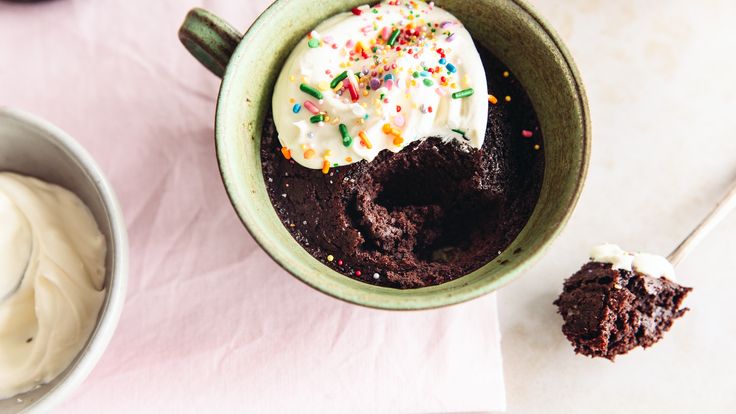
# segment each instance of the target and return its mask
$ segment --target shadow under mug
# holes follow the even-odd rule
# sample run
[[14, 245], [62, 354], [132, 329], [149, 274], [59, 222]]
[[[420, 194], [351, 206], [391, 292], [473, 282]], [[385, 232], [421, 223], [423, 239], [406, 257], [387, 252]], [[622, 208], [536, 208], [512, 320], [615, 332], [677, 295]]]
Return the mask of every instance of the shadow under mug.
[[191, 9], [180, 29], [179, 38], [192, 55], [216, 75], [223, 78], [218, 100], [215, 129], [217, 157], [223, 181], [231, 201], [242, 222], [265, 251], [286, 270], [305, 283], [331, 296], [353, 303], [371, 307], [401, 310], [434, 308], [462, 302], [493, 291], [518, 276], [542, 255], [564, 226], [575, 207], [586, 175], [590, 152], [590, 125], [586, 96], [577, 70], [569, 54], [559, 38], [539, 15], [521, 0], [437, 0], [436, 4], [452, 13], [464, 24], [476, 41], [504, 62], [525, 87], [538, 116], [544, 139], [545, 169], [541, 193], [533, 214], [519, 235], [499, 256], [479, 269], [453, 281], [435, 286], [406, 290], [370, 285], [339, 274], [313, 257], [298, 244], [280, 221], [269, 200], [261, 168], [260, 151], [261, 135], [264, 119], [269, 110], [274, 84], [284, 62], [299, 40], [326, 18], [363, 4], [366, 0], [337, 0], [318, 2], [311, 0], [278, 0], [267, 9], [243, 35], [215, 15], [201, 9]]

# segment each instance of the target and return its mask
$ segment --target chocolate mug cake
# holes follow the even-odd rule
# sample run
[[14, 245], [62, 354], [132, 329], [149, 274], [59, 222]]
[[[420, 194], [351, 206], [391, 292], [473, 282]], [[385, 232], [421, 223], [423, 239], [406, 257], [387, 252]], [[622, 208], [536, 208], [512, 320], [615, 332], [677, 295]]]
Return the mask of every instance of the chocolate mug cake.
[[465, 275], [491, 261], [513, 241], [528, 220], [539, 197], [544, 167], [543, 139], [535, 111], [521, 84], [489, 51], [477, 46], [457, 18], [432, 4], [409, 1], [388, 1], [374, 5], [359, 7], [326, 20], [300, 41], [283, 67], [273, 95], [272, 112], [264, 124], [261, 147], [263, 173], [268, 192], [278, 216], [297, 242], [312, 255], [342, 274], [369, 283], [398, 288], [415, 288], [443, 283]]

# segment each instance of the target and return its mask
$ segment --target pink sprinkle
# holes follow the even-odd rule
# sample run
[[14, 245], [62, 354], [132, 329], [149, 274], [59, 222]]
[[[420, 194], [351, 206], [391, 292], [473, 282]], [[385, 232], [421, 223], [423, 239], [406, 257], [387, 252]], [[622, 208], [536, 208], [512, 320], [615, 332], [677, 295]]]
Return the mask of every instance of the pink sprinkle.
[[334, 42], [334, 38], [331, 36], [325, 36], [322, 40], [324, 41], [322, 42], [329, 44], [333, 44]]
[[442, 88], [439, 87], [435, 89], [435, 92], [440, 96], [444, 96], [446, 95], [446, 91]]
[[384, 86], [390, 91], [392, 88], [394, 84], [393, 80], [391, 79], [389, 79], [384, 82]]
[[443, 29], [448, 27], [452, 25], [453, 23], [449, 21], [445, 21], [441, 23], [440, 28]]
[[360, 29], [364, 33], [366, 33], [372, 30], [372, 26], [371, 25], [367, 25]]
[[346, 42], [346, 47], [348, 48], [352, 48], [354, 45], [355, 44], [353, 40], [351, 39]]
[[451, 35], [447, 37], [446, 41], [449, 42], [450, 42], [454, 41], [455, 37], [455, 33], [452, 33]]
[[531, 138], [533, 136], [533, 132], [528, 130], [522, 130], [521, 135], [526, 138]]
[[306, 101], [305, 101], [303, 106], [312, 113], [315, 114], [319, 114], [319, 108], [312, 102], [308, 100]]
[[393, 119], [394, 124], [398, 127], [402, 127], [404, 125], [405, 121], [402, 115], [395, 115]]
[[381, 36], [384, 41], [386, 41], [388, 40], [391, 33], [389, 27], [385, 25], [381, 32]]

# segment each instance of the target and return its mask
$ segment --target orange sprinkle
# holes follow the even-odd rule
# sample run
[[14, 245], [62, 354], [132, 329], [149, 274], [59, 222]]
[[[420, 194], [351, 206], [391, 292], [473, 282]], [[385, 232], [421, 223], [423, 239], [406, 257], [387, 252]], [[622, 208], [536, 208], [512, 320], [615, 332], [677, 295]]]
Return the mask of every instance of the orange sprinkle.
[[352, 162], [352, 158], [350, 157], [346, 157], [345, 160], [346, 162], [350, 163]]
[[494, 105], [497, 104], [498, 100], [495, 96], [491, 95], [488, 96], [488, 101], [492, 104]]
[[315, 155], [315, 151], [313, 149], [309, 149], [304, 152], [304, 158], [307, 159], [308, 159]]
[[382, 129], [385, 134], [389, 134], [393, 133], [393, 129], [390, 124], [386, 123], [387, 124], [384, 124]]
[[282, 147], [281, 150], [281, 152], [285, 159], [287, 159], [287, 160], [291, 159], [291, 153], [290, 149], [286, 147]]
[[369, 149], [373, 148], [372, 147], [371, 141], [369, 139], [367, 135], [364, 131], [360, 131], [359, 134], [360, 140], [361, 138], [361, 143], [367, 147]]
[[403, 143], [404, 140], [402, 136], [396, 135], [394, 138], [393, 143], [394, 145], [399, 146]]
[[324, 160], [323, 163], [322, 170], [323, 174], [327, 174], [328, 173], [330, 168], [330, 164], [328, 160]]

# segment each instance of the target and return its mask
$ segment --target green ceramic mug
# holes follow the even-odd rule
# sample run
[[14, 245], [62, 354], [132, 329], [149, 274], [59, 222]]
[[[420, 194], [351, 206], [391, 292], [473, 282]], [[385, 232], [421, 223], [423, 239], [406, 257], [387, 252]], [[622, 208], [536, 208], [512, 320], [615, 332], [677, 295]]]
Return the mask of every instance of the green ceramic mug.
[[279, 0], [269, 7], [243, 35], [219, 18], [202, 9], [194, 9], [187, 15], [179, 33], [180, 40], [195, 57], [216, 75], [223, 78], [218, 101], [215, 127], [217, 156], [223, 181], [235, 210], [254, 238], [275, 261], [303, 282], [327, 294], [357, 304], [384, 309], [420, 309], [440, 307], [472, 299], [495, 290], [519, 275], [535, 261], [558, 235], [574, 209], [586, 175], [590, 149], [590, 125], [586, 98], [579, 75], [569, 54], [558, 37], [538, 14], [520, 0], [436, 0], [437, 5], [446, 9], [461, 20], [476, 40], [503, 61], [525, 86], [538, 115], [544, 138], [546, 163], [541, 194], [531, 218], [513, 243], [498, 257], [481, 268], [456, 280], [436, 286], [405, 290], [370, 285], [339, 274], [309, 255], [292, 237], [280, 221], [270, 202], [263, 178], [259, 151], [264, 118], [268, 111], [275, 81], [287, 56], [300, 39], [322, 21], [335, 14], [365, 4], [366, 0]]

